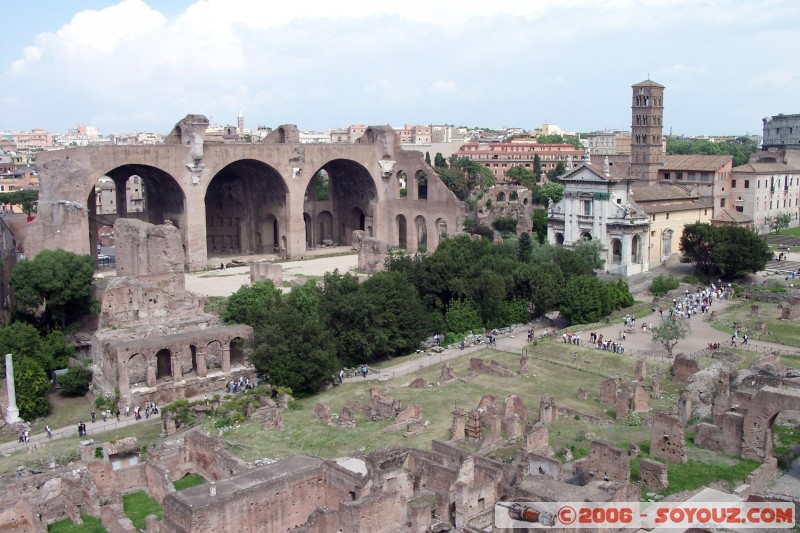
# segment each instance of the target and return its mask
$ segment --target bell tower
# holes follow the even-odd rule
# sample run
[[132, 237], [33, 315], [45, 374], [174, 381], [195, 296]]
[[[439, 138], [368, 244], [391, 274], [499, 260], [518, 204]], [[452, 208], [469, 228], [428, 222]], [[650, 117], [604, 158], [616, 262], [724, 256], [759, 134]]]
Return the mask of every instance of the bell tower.
[[657, 182], [658, 169], [663, 165], [664, 158], [662, 149], [663, 137], [663, 98], [664, 86], [648, 79], [632, 86], [631, 158], [630, 174], [637, 179], [639, 185]]

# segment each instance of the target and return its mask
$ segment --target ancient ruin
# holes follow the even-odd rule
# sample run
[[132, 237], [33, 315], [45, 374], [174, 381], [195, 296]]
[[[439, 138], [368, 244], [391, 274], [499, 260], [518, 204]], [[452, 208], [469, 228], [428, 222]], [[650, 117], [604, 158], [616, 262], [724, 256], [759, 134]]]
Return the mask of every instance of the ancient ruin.
[[101, 312], [92, 341], [92, 358], [96, 369], [94, 383], [110, 397], [117, 387], [122, 403], [134, 404], [148, 400], [164, 404], [176, 399], [205, 394], [224, 389], [226, 381], [245, 375], [254, 378], [254, 372], [247, 360], [245, 341], [252, 337], [252, 328], [246, 325], [222, 326], [218, 317], [204, 312], [205, 299], [185, 290], [183, 246], [179, 229], [170, 223], [155, 225], [135, 219], [118, 218], [114, 225], [117, 238], [117, 276], [105, 279], [95, 287], [95, 294], [101, 305]]
[[[465, 211], [462, 204], [425, 162], [422, 152], [402, 150], [396, 131], [387, 126], [369, 127], [358, 141], [349, 145], [301, 144], [296, 125], [280, 125], [260, 143], [216, 143], [203, 140], [210, 121], [204, 115], [188, 115], [176, 124], [163, 146], [93, 146], [38, 153], [35, 164], [40, 178], [40, 206], [36, 220], [31, 225], [25, 249], [31, 256], [48, 247], [97, 256], [98, 227], [113, 224], [116, 218], [135, 218], [158, 225], [167, 219], [178, 229], [189, 270], [206, 269], [209, 254], [255, 254], [276, 252], [290, 258], [302, 258], [307, 250], [336, 244], [351, 245], [354, 229], [398, 248], [435, 250], [444, 234], [461, 229]], [[118, 213], [99, 217], [95, 208], [95, 185], [103, 175], [115, 181]], [[147, 200], [142, 212], [128, 213], [125, 182], [132, 176], [141, 177]], [[329, 195], [317, 197], [317, 179], [327, 183]], [[403, 184], [408, 194], [402, 197]]]

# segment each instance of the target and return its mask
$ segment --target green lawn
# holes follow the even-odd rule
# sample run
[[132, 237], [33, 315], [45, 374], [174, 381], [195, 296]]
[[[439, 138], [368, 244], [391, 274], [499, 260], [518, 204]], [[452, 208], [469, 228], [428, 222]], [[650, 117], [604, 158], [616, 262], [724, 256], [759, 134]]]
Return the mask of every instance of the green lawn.
[[779, 235], [797, 236], [800, 237], [800, 227], [793, 227], [795, 228], [791, 228], [785, 229], [779, 232]]
[[788, 348], [793, 347], [800, 347], [800, 322], [781, 320], [781, 309], [777, 304], [762, 302], [754, 303], [759, 306], [759, 315], [753, 315], [749, 304], [733, 306], [715, 315], [715, 319], [711, 323], [712, 327], [727, 334], [731, 334], [734, 330], [734, 324], [741, 328], [741, 333], [747, 333], [751, 339], [766, 341], [784, 345]]
[[190, 473], [185, 476], [181, 479], [174, 482], [174, 488], [178, 491], [195, 486], [201, 485], [206, 483], [206, 481], [203, 477], [196, 473]]
[[82, 526], [75, 523], [68, 519], [63, 520], [50, 524], [47, 529], [48, 533], [107, 533], [107, 530], [103, 526], [100, 519], [86, 515], [80, 515], [83, 522]]
[[130, 519], [137, 530], [144, 530], [146, 525], [145, 518], [149, 515], [156, 515], [160, 521], [164, 513], [162, 507], [153, 499], [143, 491], [123, 495], [123, 509], [126, 516]]

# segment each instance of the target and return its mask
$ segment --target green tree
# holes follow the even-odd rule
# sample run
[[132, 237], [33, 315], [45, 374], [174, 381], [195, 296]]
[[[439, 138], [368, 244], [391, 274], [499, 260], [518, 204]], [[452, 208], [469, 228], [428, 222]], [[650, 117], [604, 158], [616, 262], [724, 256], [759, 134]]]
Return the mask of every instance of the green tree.
[[535, 153], [533, 163], [533, 171], [537, 183], [541, 180], [542, 172], [541, 159], [539, 155]]
[[425, 157], [425, 161], [427, 165], [431, 166], [431, 157], [429, 152], [427, 151], [426, 150]]
[[[268, 375], [271, 383], [278, 386], [291, 388], [297, 395], [305, 395], [317, 392], [325, 381], [331, 379], [338, 365], [330, 333], [321, 319], [319, 311], [321, 307], [321, 293], [312, 281], [301, 287], [295, 287], [287, 297], [280, 297], [270, 306], [264, 306], [260, 312], [250, 316], [256, 323], [250, 324], [254, 329], [253, 349], [250, 359], [260, 374]], [[271, 292], [267, 291], [266, 297], [272, 298]]]
[[540, 202], [544, 205], [548, 205], [551, 199], [554, 204], [559, 202], [564, 197], [564, 185], [559, 183], [549, 182], [540, 187], [539, 194]]
[[478, 188], [485, 190], [496, 184], [496, 177], [490, 169], [477, 161], [464, 157], [458, 157], [453, 166], [462, 170], [467, 178], [469, 191]]
[[25, 189], [15, 191], [0, 193], [0, 204], [5, 205], [9, 204], [19, 206], [28, 216], [32, 216], [37, 211], [38, 197], [38, 190], [32, 189]]
[[320, 201], [325, 201], [330, 199], [329, 178], [327, 174], [323, 171], [319, 171], [315, 176], [315, 200]]
[[63, 396], [71, 396], [73, 397], [84, 396], [89, 390], [93, 375], [91, 369], [84, 365], [72, 365], [67, 370], [67, 372], [58, 377], [59, 394]]
[[534, 172], [530, 171], [522, 165], [515, 165], [508, 169], [505, 174], [505, 177], [509, 180], [513, 181], [530, 189], [534, 185], [539, 181], [539, 179]]
[[720, 274], [727, 279], [762, 270], [771, 256], [768, 246], [763, 238], [747, 228], [732, 225], [712, 226], [710, 224], [696, 223], [685, 226], [679, 245], [682, 253], [681, 262], [694, 263], [696, 271], [709, 275]]
[[533, 232], [536, 234], [537, 240], [540, 244], [545, 242], [547, 238], [548, 221], [547, 210], [545, 209], [534, 209], [532, 217], [533, 223]]
[[707, 274], [712, 274], [715, 266], [712, 255], [712, 251], [714, 242], [713, 228], [710, 224], [698, 223], [684, 225], [683, 233], [680, 240], [681, 262], [694, 264], [695, 270]]
[[601, 281], [597, 277], [580, 275], [568, 280], [562, 294], [562, 300], [560, 306], [560, 315], [566, 319], [570, 324], [584, 324], [598, 321], [610, 311], [608, 305], [606, 292]]
[[449, 168], [437, 166], [437, 172], [442, 182], [455, 194], [457, 198], [463, 201], [467, 200], [470, 191], [469, 187], [468, 178], [462, 170], [457, 168]]
[[448, 166], [447, 159], [440, 153], [442, 152], [438, 152], [435, 154], [434, 161], [434, 167], [438, 169], [443, 168], [448, 168]]
[[469, 301], [457, 300], [452, 300], [448, 306], [445, 316], [448, 331], [458, 334], [462, 334], [477, 330], [479, 330], [482, 326], [480, 314], [473, 303]]
[[723, 278], [732, 279], [746, 274], [753, 273], [763, 270], [772, 255], [765, 239], [748, 228], [731, 225], [725, 225], [713, 228], [714, 234], [714, 244], [712, 252], [712, 257], [717, 270]]
[[499, 232], [509, 234], [516, 233], [517, 229], [517, 221], [515, 217], [509, 216], [502, 216], [496, 218], [492, 223], [492, 227]]
[[223, 318], [227, 324], [236, 323], [247, 324], [254, 328], [266, 324], [272, 319], [275, 309], [281, 301], [281, 292], [275, 288], [271, 280], [267, 280], [248, 286], [243, 286], [229, 297]]
[[679, 281], [674, 275], [660, 275], [653, 279], [650, 290], [652, 294], [659, 297], [663, 297], [666, 293], [679, 287]]
[[14, 371], [15, 381], [18, 385], [16, 389], [16, 397], [20, 415], [24, 419], [29, 421], [45, 416], [50, 413], [51, 408], [47, 394], [50, 387], [50, 382], [47, 375], [38, 362], [29, 357], [25, 357], [15, 364]]
[[530, 261], [533, 246], [530, 233], [528, 232], [523, 232], [520, 236], [518, 240], [517, 247], [517, 258], [519, 262], [526, 263]]
[[88, 256], [81, 256], [61, 250], [43, 250], [31, 260], [23, 260], [16, 265], [10, 277], [10, 284], [14, 290], [17, 302], [16, 311], [19, 315], [38, 319], [45, 325], [60, 325], [62, 329], [69, 323], [76, 321], [93, 311], [93, 302], [91, 296], [93, 269], [92, 259]]
[[687, 337], [691, 331], [688, 320], [682, 320], [675, 317], [668, 317], [662, 320], [660, 324], [652, 328], [652, 337], [654, 341], [664, 346], [670, 359], [674, 348], [679, 341]]
[[[38, 330], [33, 326], [24, 322], [18, 321], [6, 326], [0, 328], [0, 353], [5, 354], [12, 353], [14, 364], [19, 364], [23, 358], [29, 358], [39, 361], [42, 341]], [[0, 365], [0, 376], [5, 377], [5, 365]], [[46, 361], [43, 366], [53, 366]]]
[[781, 213], [774, 216], [767, 217], [767, 223], [771, 231], [772, 231], [776, 234], [780, 233], [780, 231], [789, 227], [791, 220], [791, 216], [787, 213]]
[[583, 147], [578, 136], [574, 135], [548, 134], [546, 135], [540, 135], [536, 138], [538, 143], [553, 144], [562, 144], [560, 143], [572, 144], [575, 148], [580, 149]]
[[563, 161], [558, 161], [555, 168], [551, 169], [547, 172], [547, 176], [550, 181], [554, 180], [565, 173], [565, 167]]
[[602, 256], [602, 246], [599, 240], [581, 240], [573, 245], [573, 250], [575, 254], [586, 267], [589, 271], [593, 271], [601, 269], [604, 267], [604, 262]]
[[707, 139], [684, 139], [671, 137], [667, 138], [667, 154], [672, 155], [686, 155], [693, 154], [716, 155], [731, 155], [733, 158], [733, 166], [739, 166], [747, 163], [751, 155], [758, 150], [758, 144], [750, 138], [742, 136], [732, 140], [726, 140], [722, 142], [712, 142]]

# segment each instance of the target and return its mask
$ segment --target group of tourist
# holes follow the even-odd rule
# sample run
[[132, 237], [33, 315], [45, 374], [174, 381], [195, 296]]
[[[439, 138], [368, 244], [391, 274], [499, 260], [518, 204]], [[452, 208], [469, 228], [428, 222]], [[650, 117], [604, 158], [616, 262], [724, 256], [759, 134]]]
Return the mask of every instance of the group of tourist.
[[254, 389], [256, 385], [255, 383], [251, 383], [248, 377], [240, 376], [238, 380], [232, 380], [226, 383], [226, 393], [235, 393], [249, 389]]

